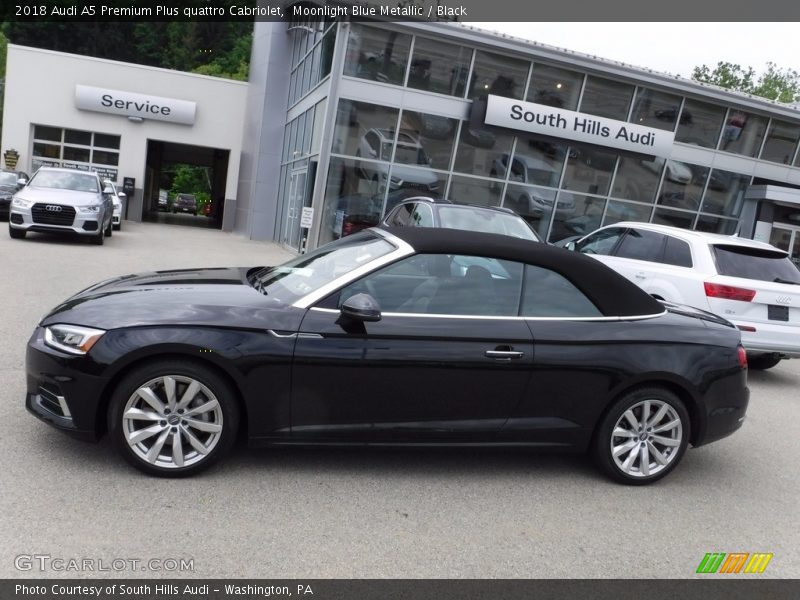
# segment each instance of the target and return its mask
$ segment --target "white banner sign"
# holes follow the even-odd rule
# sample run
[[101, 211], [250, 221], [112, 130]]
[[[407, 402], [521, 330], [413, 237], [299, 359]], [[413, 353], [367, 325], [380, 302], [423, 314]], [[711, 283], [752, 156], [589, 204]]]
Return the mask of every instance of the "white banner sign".
[[195, 122], [196, 102], [161, 97], [82, 85], [76, 85], [75, 97], [77, 109], [101, 112], [144, 119], [158, 120], [191, 125]]
[[622, 150], [666, 158], [670, 156], [674, 140], [674, 132], [639, 125], [534, 103], [526, 102], [493, 95], [488, 95], [485, 124], [586, 143], [600, 145]]

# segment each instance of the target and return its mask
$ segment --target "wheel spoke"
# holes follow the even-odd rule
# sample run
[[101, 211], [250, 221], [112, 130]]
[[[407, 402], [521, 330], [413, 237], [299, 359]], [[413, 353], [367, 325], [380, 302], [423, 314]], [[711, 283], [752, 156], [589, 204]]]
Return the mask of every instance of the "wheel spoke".
[[220, 424], [209, 422], [189, 418], [185, 420], [187, 426], [192, 427], [201, 431], [212, 433], [218, 433], [222, 430], [222, 426]]
[[661, 405], [661, 406], [654, 416], [646, 424], [647, 427], [653, 427], [662, 420], [669, 409], [669, 405], [665, 403]]
[[634, 448], [638, 445], [638, 441], [632, 440], [617, 446], [613, 448], [613, 453], [612, 453], [615, 458]]
[[625, 437], [630, 438], [637, 437], [637, 433], [621, 427], [616, 427], [611, 435], [614, 437]]
[[208, 453], [208, 449], [206, 447], [194, 434], [190, 429], [186, 427], [182, 427], [183, 432], [192, 447], [200, 454], [205, 455]]
[[646, 400], [643, 404], [642, 414], [640, 422], [644, 428], [649, 420], [650, 410], [650, 404], [651, 404], [650, 400]]
[[680, 445], [680, 439], [669, 438], [661, 436], [653, 435], [651, 438], [653, 443], [657, 443], [665, 446], [672, 447], [676, 447]]
[[191, 409], [184, 413], [183, 417], [188, 417], [199, 414], [207, 412], [216, 408], [220, 405], [217, 400], [213, 399], [201, 405]]
[[628, 456], [625, 461], [622, 465], [622, 469], [625, 471], [630, 471], [633, 463], [638, 454], [637, 449], [638, 451], [638, 445], [633, 445], [630, 451]]
[[629, 409], [625, 411], [624, 416], [628, 421], [633, 428], [633, 429], [638, 431], [640, 425], [632, 411]]
[[148, 387], [142, 387], [136, 390], [136, 394], [154, 409], [154, 410], [162, 415], [166, 407], [156, 395], [152, 389]]
[[164, 429], [164, 430], [153, 445], [148, 452], [146, 456], [147, 460], [151, 463], [155, 463], [157, 460], [169, 434], [169, 429]]
[[200, 385], [198, 381], [192, 380], [186, 389], [179, 403], [177, 404], [176, 409], [182, 409], [186, 408], [189, 404], [195, 397], [200, 389]]
[[127, 441], [130, 446], [134, 446], [147, 439], [164, 431], [165, 427], [158, 424], [155, 424], [148, 427], [136, 430], [129, 435]]
[[174, 378], [166, 375], [163, 379], [163, 383], [167, 400], [168, 406], [170, 410], [174, 411], [176, 406], [176, 382]]
[[668, 422], [653, 429], [652, 433], [659, 433], [676, 428], [680, 425], [680, 419], [675, 419]]
[[180, 429], [177, 429], [172, 436], [172, 453], [173, 461], [178, 468], [184, 466], [184, 455], [182, 442]]
[[123, 418], [132, 420], [155, 421], [160, 421], [163, 417], [155, 412], [151, 411], [147, 411], [142, 409], [136, 408], [130, 408], [124, 413]]
[[663, 466], [667, 464], [667, 459], [655, 446], [655, 445], [648, 441], [648, 451], [652, 454], [656, 461], [659, 465]]
[[650, 474], [649, 464], [650, 460], [649, 453], [647, 444], [642, 444], [640, 450], [640, 470], [644, 476], [649, 476]]

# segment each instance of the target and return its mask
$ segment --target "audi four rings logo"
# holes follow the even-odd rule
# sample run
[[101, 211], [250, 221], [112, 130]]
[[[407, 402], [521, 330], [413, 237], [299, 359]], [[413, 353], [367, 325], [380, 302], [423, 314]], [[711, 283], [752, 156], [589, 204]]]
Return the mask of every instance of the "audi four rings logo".
[[776, 303], [781, 304], [791, 304], [791, 297], [787, 296], [781, 296], [776, 298]]
[[62, 207], [58, 205], [46, 205], [46, 210], [52, 212], [60, 212], [62, 211]]

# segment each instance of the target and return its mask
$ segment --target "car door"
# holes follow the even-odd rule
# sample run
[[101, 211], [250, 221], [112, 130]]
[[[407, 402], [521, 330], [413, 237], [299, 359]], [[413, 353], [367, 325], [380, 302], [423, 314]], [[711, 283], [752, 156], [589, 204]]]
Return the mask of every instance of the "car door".
[[656, 276], [658, 265], [662, 261], [666, 239], [664, 234], [645, 229], [629, 228], [625, 235], [616, 246], [605, 262], [610, 267], [647, 291]]
[[[517, 316], [521, 289], [522, 265], [487, 258], [438, 255], [417, 255], [402, 260], [362, 278], [309, 309], [301, 325], [296, 343], [292, 376], [292, 437], [305, 439], [404, 442], [462, 442], [494, 436], [517, 405], [526, 389], [533, 358], [532, 336], [524, 320]], [[366, 292], [381, 305], [381, 319], [376, 322], [356, 322], [343, 317], [338, 307], [349, 298]]]

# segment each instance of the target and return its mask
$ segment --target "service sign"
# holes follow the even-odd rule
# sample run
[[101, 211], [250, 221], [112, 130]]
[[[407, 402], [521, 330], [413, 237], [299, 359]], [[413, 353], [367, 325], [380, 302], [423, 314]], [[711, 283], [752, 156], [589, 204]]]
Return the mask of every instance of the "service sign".
[[190, 101], [160, 97], [124, 91], [107, 89], [81, 85], [76, 85], [75, 99], [77, 108], [81, 110], [87, 110], [138, 118], [146, 120], [156, 120], [191, 125], [195, 122], [196, 103]]
[[488, 95], [485, 120], [486, 124], [585, 143], [606, 146], [610, 148], [666, 158], [670, 156], [674, 140], [674, 132], [639, 125], [534, 103], [526, 102], [493, 95]]

